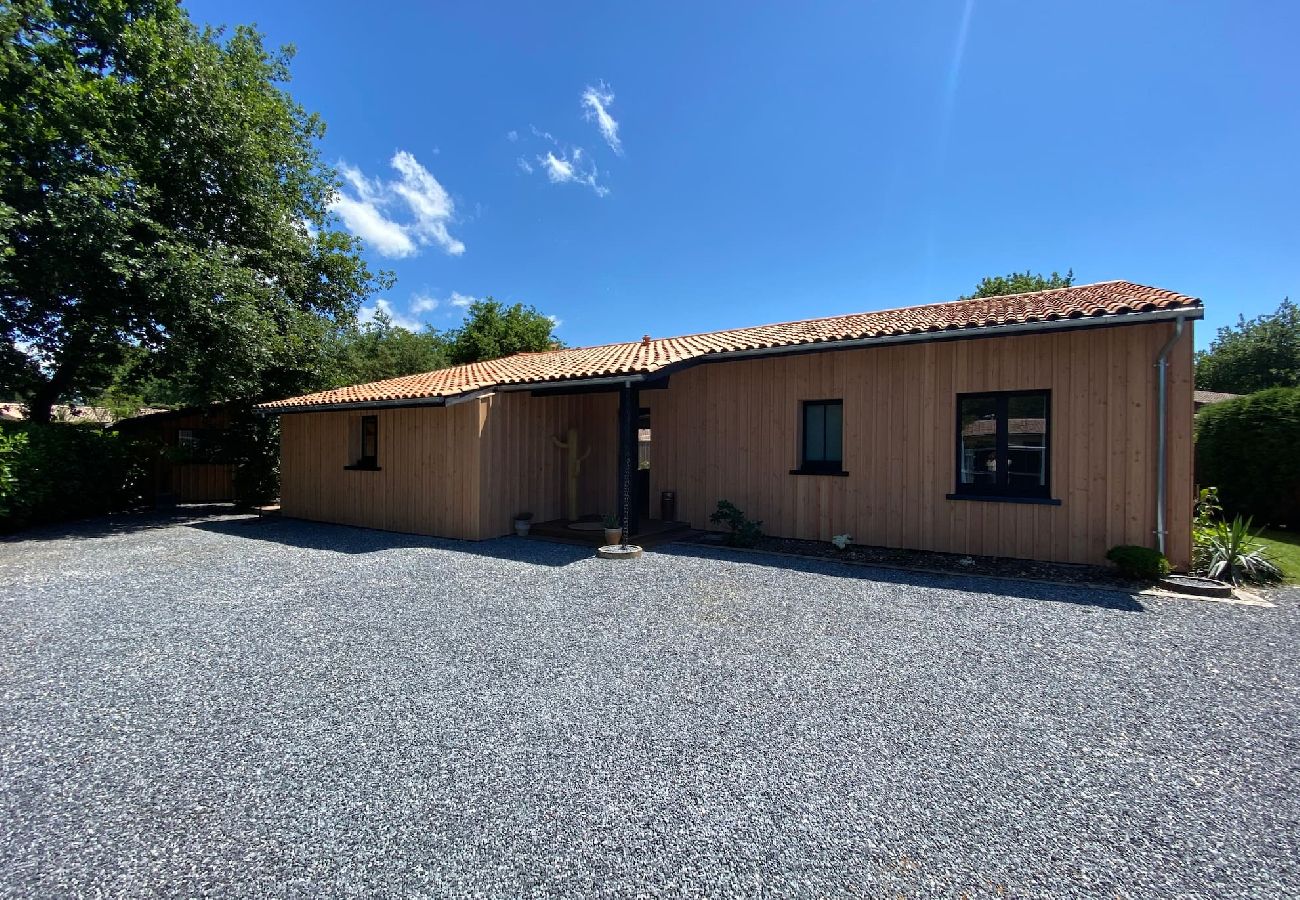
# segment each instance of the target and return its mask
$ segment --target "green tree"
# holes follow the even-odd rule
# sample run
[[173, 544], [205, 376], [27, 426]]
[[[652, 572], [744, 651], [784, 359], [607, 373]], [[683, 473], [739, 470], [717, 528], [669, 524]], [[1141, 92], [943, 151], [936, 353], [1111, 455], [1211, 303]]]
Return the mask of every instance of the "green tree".
[[465, 323], [458, 329], [448, 332], [450, 362], [457, 364], [493, 359], [521, 352], [550, 350], [564, 346], [553, 335], [554, 321], [534, 308], [517, 302], [509, 307], [490, 297], [475, 302], [469, 307]]
[[1197, 477], [1202, 484], [1217, 487], [1223, 510], [1229, 515], [1253, 516], [1258, 525], [1300, 527], [1300, 454], [1295, 450], [1300, 443], [1300, 387], [1269, 389], [1206, 407], [1197, 415], [1195, 441]]
[[978, 284], [973, 294], [965, 296], [961, 299], [984, 298], [1070, 287], [1074, 282], [1072, 268], [1063, 276], [1054, 271], [1048, 276], [1044, 276], [1040, 273], [1033, 273], [1028, 270], [1022, 273], [1013, 272], [1003, 276], [991, 276], [983, 278]]
[[1300, 308], [1286, 297], [1275, 312], [1247, 320], [1241, 315], [1235, 325], [1220, 327], [1208, 350], [1199, 352], [1196, 359], [1195, 382], [1198, 389], [1205, 390], [1247, 394], [1273, 387], [1300, 387]]
[[382, 310], [377, 312], [373, 320], [343, 334], [337, 345], [337, 370], [332, 380], [337, 385], [364, 383], [440, 369], [450, 365], [448, 339], [428, 325], [417, 333], [395, 325]]
[[352, 323], [360, 300], [389, 279], [373, 275], [361, 260], [357, 240], [328, 226], [328, 207], [337, 179], [317, 154], [324, 123], [295, 103], [284, 88], [292, 50], [267, 51], [258, 32], [242, 26], [229, 33], [196, 27], [174, 0], [119, 0], [97, 4], [64, 0], [6, 0], [0, 11], [0, 388], [25, 392], [35, 421], [47, 420], [51, 404], [65, 397], [93, 395], [108, 386], [128, 355], [141, 350], [150, 376], [180, 385], [188, 403], [306, 390], [321, 382], [327, 339]]

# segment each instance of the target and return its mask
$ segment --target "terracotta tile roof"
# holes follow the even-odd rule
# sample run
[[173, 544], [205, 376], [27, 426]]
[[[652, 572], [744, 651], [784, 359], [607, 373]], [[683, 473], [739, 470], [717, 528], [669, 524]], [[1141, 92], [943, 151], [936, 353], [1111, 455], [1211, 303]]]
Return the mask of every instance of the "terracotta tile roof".
[[1237, 398], [1244, 395], [1233, 393], [1205, 391], [1194, 391], [1194, 405], [1199, 406], [1210, 405]]
[[263, 404], [260, 409], [270, 410], [345, 404], [387, 403], [445, 398], [496, 387], [602, 377], [652, 374], [673, 364], [720, 353], [919, 334], [983, 330], [1012, 325], [1191, 308], [1200, 309], [1200, 300], [1169, 291], [1121, 281], [990, 298], [983, 298], [743, 328], [683, 336], [523, 354], [355, 386], [345, 387]]

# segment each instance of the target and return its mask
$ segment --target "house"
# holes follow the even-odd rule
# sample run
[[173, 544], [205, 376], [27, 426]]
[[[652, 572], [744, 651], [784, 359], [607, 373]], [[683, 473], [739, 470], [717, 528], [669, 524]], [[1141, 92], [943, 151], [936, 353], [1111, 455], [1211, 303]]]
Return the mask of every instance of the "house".
[[1194, 393], [1194, 411], [1198, 412], [1206, 406], [1212, 405], [1241, 397], [1244, 395], [1233, 393], [1196, 390]]
[[153, 465], [151, 495], [159, 503], [204, 503], [234, 501], [234, 466], [224, 460], [223, 448], [230, 423], [230, 406], [220, 405], [147, 412], [116, 422], [113, 430], [155, 442], [161, 449]]
[[[71, 424], [111, 425], [118, 418], [114, 410], [104, 407], [87, 406], [78, 404], [57, 404], [52, 407], [50, 421], [54, 423]], [[29, 417], [26, 402], [16, 401], [0, 402], [0, 422], [24, 422]]]
[[[259, 409], [281, 416], [283, 515], [470, 540], [509, 534], [515, 513], [527, 510], [540, 520], [572, 515], [567, 496], [569, 466], [577, 461], [576, 513], [620, 514], [632, 487], [641, 429], [650, 428], [649, 496], [675, 492], [677, 519], [705, 529], [718, 501], [726, 498], [763, 523], [769, 535], [824, 540], [845, 531], [862, 544], [1098, 564], [1117, 543], [1160, 546], [1177, 568], [1189, 564], [1192, 503], [1192, 322], [1204, 315], [1201, 301], [1171, 291], [1114, 281], [1027, 294], [967, 300], [676, 337], [533, 353], [270, 402]], [[628, 527], [635, 535], [649, 504], [629, 503]]]

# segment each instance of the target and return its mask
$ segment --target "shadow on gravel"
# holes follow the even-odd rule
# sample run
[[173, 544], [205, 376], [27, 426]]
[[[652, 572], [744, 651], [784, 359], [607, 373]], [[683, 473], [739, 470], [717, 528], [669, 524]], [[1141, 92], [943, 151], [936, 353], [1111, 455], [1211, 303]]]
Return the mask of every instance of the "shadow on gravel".
[[562, 566], [593, 557], [592, 549], [587, 547], [506, 537], [479, 541], [466, 541], [277, 517], [250, 517], [185, 523], [191, 528], [240, 538], [270, 542], [302, 549], [328, 551], [349, 554], [364, 554], [398, 549], [421, 548], [435, 549], [545, 566]]
[[206, 519], [219, 516], [233, 516], [240, 513], [232, 503], [182, 505], [166, 509], [127, 512], [87, 519], [39, 526], [7, 535], [0, 535], [0, 542], [45, 541], [98, 538], [155, 530], [191, 523], [196, 519]]
[[975, 575], [941, 574], [846, 564], [832, 560], [806, 559], [686, 543], [677, 543], [657, 548], [653, 552], [665, 555], [723, 560], [807, 573], [859, 579], [873, 582], [931, 588], [952, 589], [975, 593], [989, 593], [1026, 600], [1066, 603], [1126, 612], [1145, 612], [1138, 595], [1120, 589], [1049, 583], [1042, 583]]

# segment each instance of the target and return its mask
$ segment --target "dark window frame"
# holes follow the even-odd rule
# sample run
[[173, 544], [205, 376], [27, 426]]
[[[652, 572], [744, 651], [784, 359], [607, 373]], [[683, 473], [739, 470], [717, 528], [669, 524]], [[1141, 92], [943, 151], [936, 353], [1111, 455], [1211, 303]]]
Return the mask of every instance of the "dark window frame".
[[[954, 493], [947, 495], [950, 499], [1002, 500], [1025, 502], [1056, 502], [1051, 499], [1052, 402], [1050, 389], [969, 392], [956, 394], [954, 444], [955, 448]], [[1009, 485], [1009, 420], [1008, 409], [1010, 398], [1041, 397], [1044, 401], [1044, 442], [1043, 449], [1044, 485], [1017, 486]], [[962, 409], [964, 400], [991, 400], [995, 402], [995, 454], [998, 482], [991, 485], [962, 483], [963, 457], [963, 434]]]
[[[359, 434], [358, 455], [356, 463], [344, 468], [353, 470], [368, 470], [377, 471], [381, 468], [378, 465], [378, 415], [362, 415], [358, 422]], [[367, 425], [373, 425], [373, 446], [371, 455], [366, 455], [367, 431]]]
[[[799, 469], [792, 470], [792, 474], [807, 474], [840, 475], [846, 474], [843, 468], [843, 434], [844, 422], [842, 397], [837, 399], [803, 400], [800, 406], [800, 432], [801, 440]], [[809, 407], [825, 407], [837, 406], [840, 410], [840, 438], [839, 459], [808, 460], [808, 413]], [[823, 411], [823, 448], [826, 444], [825, 415]]]

